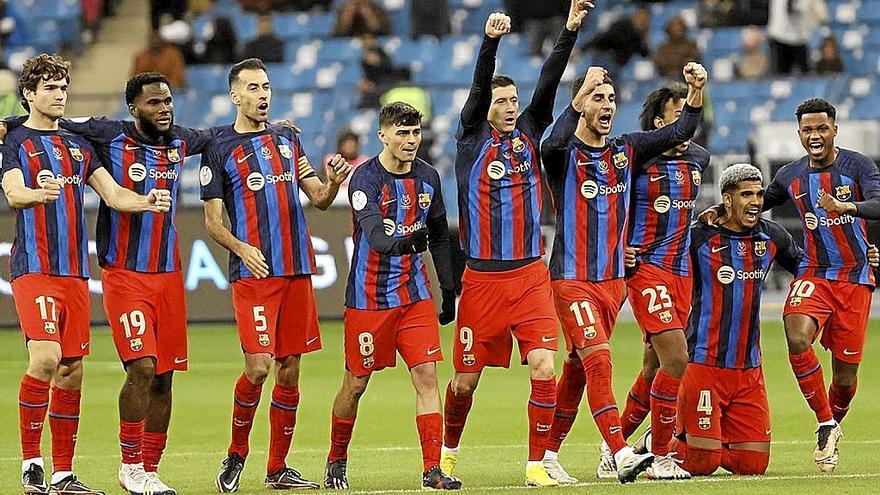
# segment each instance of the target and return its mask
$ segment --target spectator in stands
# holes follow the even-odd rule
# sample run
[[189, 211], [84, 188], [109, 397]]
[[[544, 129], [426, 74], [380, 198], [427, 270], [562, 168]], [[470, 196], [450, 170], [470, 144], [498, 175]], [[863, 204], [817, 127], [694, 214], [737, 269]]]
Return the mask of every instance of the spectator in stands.
[[768, 0], [699, 0], [698, 9], [699, 26], [704, 27], [714, 27], [760, 25], [766, 25], [768, 14]]
[[743, 51], [738, 57], [736, 64], [736, 70], [738, 77], [753, 80], [763, 78], [768, 73], [768, 60], [764, 50], [765, 37], [761, 31], [755, 27], [751, 26], [743, 30]]
[[[338, 153], [352, 166], [352, 170], [370, 159], [370, 156], [366, 155], [361, 152], [361, 146], [360, 137], [348, 127], [344, 127], [338, 132], [335, 151], [327, 154], [323, 157], [323, 163], [327, 164], [333, 156]], [[341, 185], [340, 190], [340, 194], [337, 195], [337, 199], [342, 199], [341, 204], [347, 204], [348, 200], [348, 195], [343, 193], [347, 187], [352, 174], [350, 172], [349, 175]], [[334, 204], [338, 202], [334, 201]]]
[[267, 14], [260, 15], [258, 23], [258, 36], [246, 44], [242, 54], [242, 58], [259, 58], [265, 63], [280, 63], [284, 61], [284, 44], [282, 40], [275, 35], [271, 16]]
[[157, 72], [165, 75], [173, 87], [177, 88], [186, 86], [186, 67], [183, 56], [179, 48], [163, 39], [157, 31], [153, 31], [150, 35], [148, 46], [143, 50], [135, 55], [131, 73], [133, 75], [143, 72]]
[[7, 0], [0, 0], [0, 51], [5, 47], [7, 42], [15, 30], [18, 23], [15, 18], [7, 13], [8, 9]]
[[689, 38], [687, 25], [681, 16], [675, 15], [668, 20], [665, 29], [668, 38], [661, 43], [654, 57], [655, 65], [660, 75], [667, 78], [681, 78], [681, 68], [689, 62], [701, 61], [702, 56], [695, 41]]
[[528, 37], [529, 45], [529, 55], [534, 56], [543, 56], [548, 41], [555, 40], [559, 32], [559, 26], [564, 24], [570, 7], [570, 0], [504, 0], [505, 10], [510, 13], [515, 13], [511, 23], [514, 29], [521, 24]]
[[424, 35], [430, 35], [440, 38], [450, 33], [450, 16], [448, 0], [411, 0], [411, 24], [412, 28], [411, 37], [414, 39]]
[[176, 19], [182, 19], [186, 13], [188, 8], [188, 4], [187, 0], [150, 0], [151, 30], [158, 30], [161, 24], [160, 20], [163, 14], [170, 14]]
[[387, 12], [378, 4], [371, 0], [349, 0], [339, 8], [337, 14], [336, 25], [334, 29], [334, 36], [345, 37], [359, 36], [369, 34], [378, 36], [391, 34], [391, 23]]
[[239, 0], [239, 3], [244, 10], [253, 12], [266, 13], [270, 11], [282, 11], [289, 10], [299, 12], [313, 11], [314, 10], [327, 11], [331, 7], [333, 0]]
[[829, 18], [828, 9], [824, 0], [771, 0], [767, 31], [769, 39], [771, 66], [774, 73], [781, 74], [790, 74], [796, 67], [803, 73], [809, 73], [809, 64], [807, 44], [815, 27], [826, 22]]
[[5, 68], [0, 70], [0, 118], [4, 118], [17, 115], [23, 115], [27, 113], [22, 106], [18, 89], [18, 83], [16, 75], [10, 70]]
[[648, 43], [650, 28], [650, 13], [646, 8], [637, 9], [631, 17], [624, 17], [615, 21], [604, 31], [596, 35], [581, 46], [581, 50], [592, 52], [593, 56], [591, 64], [604, 67], [618, 81], [620, 69], [627, 64], [632, 57], [637, 54], [647, 58], [650, 54]]
[[836, 38], [832, 34], [824, 38], [820, 46], [820, 55], [819, 59], [816, 63], [815, 70], [817, 74], [823, 75], [841, 73], [845, 71], [844, 63], [843, 63]]
[[371, 35], [365, 35], [361, 37], [362, 43], [362, 54], [361, 63], [364, 76], [357, 86], [360, 95], [359, 108], [379, 108], [379, 96], [396, 83], [410, 79], [410, 72], [408, 68], [395, 67], [390, 57], [376, 41], [375, 37]]
[[208, 25], [206, 35], [207, 41], [200, 43], [196, 45], [196, 52], [199, 56], [201, 64], [229, 64], [238, 62], [240, 59], [238, 55], [236, 31], [231, 21], [227, 17], [221, 16], [216, 18]]
[[194, 64], [199, 62], [199, 57], [195, 52], [193, 34], [193, 28], [187, 20], [179, 19], [174, 19], [170, 14], [164, 14], [160, 20], [159, 34], [164, 40], [173, 44], [179, 48], [187, 65]]

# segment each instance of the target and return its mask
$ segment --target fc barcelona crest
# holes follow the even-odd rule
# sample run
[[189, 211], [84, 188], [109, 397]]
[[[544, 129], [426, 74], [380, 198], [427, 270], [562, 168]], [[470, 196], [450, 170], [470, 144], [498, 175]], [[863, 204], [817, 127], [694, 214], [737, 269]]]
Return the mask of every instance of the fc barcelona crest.
[[476, 364], [475, 355], [472, 353], [465, 353], [462, 357], [462, 361], [465, 366], [472, 366]]
[[364, 357], [363, 360], [363, 367], [366, 368], [371, 368], [373, 367], [375, 362], [374, 358], [371, 356], [369, 357]]
[[258, 344], [265, 347], [270, 345], [270, 338], [268, 334], [264, 333], [260, 333], [258, 336]]
[[849, 184], [845, 185], [836, 186], [835, 190], [835, 194], [836, 198], [840, 201], [847, 201], [851, 198], [852, 194], [851, 188]]
[[172, 162], [176, 163], [180, 161], [181, 157], [180, 156], [179, 150], [176, 148], [170, 148], [172, 149], [168, 149], [166, 154], [169, 161]]
[[628, 158], [624, 152], [620, 152], [613, 155], [612, 158], [615, 168], [620, 169], [625, 169], [628, 165]]
[[77, 161], [82, 161], [83, 159], [84, 158], [80, 148], [69, 148], [69, 151], [72, 158]]
[[700, 429], [705, 431], [710, 429], [711, 427], [711, 417], [706, 416], [708, 417], [700, 417], [698, 421], [698, 426]]
[[132, 351], [136, 352], [140, 351], [143, 347], [143, 343], [141, 338], [132, 338], [130, 341], [130, 347]]
[[425, 210], [429, 208], [431, 203], [431, 195], [428, 193], [419, 193], [418, 198], [418, 203], [419, 207]]
[[60, 160], [62, 158], [63, 154], [61, 148], [57, 147], [53, 147], [53, 154], [55, 158], [56, 159]]
[[583, 329], [584, 335], [584, 336], [587, 340], [591, 340], [595, 338], [597, 336], [597, 332], [594, 325], [591, 325]]
[[701, 185], [701, 172], [696, 170], [692, 172], [692, 180], [694, 184], [698, 186]]
[[288, 159], [292, 158], [292, 152], [289, 146], [285, 144], [282, 144], [278, 146], [279, 152], [284, 158]]
[[767, 250], [766, 241], [755, 241], [754, 244], [754, 252], [756, 256], [763, 257], [765, 254]]
[[525, 146], [524, 142], [517, 136], [511, 140], [511, 146], [514, 152], [519, 153], [520, 153], [524, 150]]
[[662, 323], [667, 324], [671, 322], [672, 320], [672, 314], [670, 310], [665, 310], [659, 314], [659, 318]]
[[262, 148], [261, 146], [261, 153], [264, 158], [268, 160], [272, 158], [272, 152], [271, 148], [267, 146], [263, 146]]

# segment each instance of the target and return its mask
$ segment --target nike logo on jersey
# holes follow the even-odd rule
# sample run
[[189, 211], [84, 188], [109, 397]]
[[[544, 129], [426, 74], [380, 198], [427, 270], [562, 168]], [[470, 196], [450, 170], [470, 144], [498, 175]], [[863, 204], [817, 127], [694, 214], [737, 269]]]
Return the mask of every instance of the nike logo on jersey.
[[659, 176], [653, 176], [649, 177], [649, 181], [653, 183], [667, 177], [667, 175], [661, 175]]
[[806, 192], [798, 195], [795, 195], [794, 199], [797, 200], [801, 199], [804, 196], [810, 193]]
[[557, 338], [549, 338], [545, 336], [542, 336], [541, 339], [542, 342], [546, 343], [551, 342], [555, 340], [557, 340]]
[[385, 206], [389, 204], [393, 203], [397, 201], [397, 198], [393, 198], [393, 199], [386, 200], [381, 203], [381, 206]]
[[576, 162], [578, 166], [586, 166], [592, 163], [593, 162], [587, 161], [581, 161], [579, 160]]
[[254, 153], [249, 153], [249, 154], [241, 158], [238, 158], [236, 162], [240, 164], [248, 160], [248, 158], [252, 156], [253, 154]]
[[842, 354], [849, 356], [856, 355], [860, 353], [860, 351], [849, 351], [849, 350], [845, 348], [842, 352], [844, 353]]
[[136, 150], [140, 148], [140, 146], [134, 145], [134, 146], [126, 144], [125, 146], [124, 144], [124, 150], [127, 151], [131, 151]]
[[432, 355], [440, 351], [440, 348], [436, 348], [427, 351], [427, 355]]
[[81, 350], [85, 350], [90, 344], [90, 342], [86, 342], [81, 344]]
[[713, 247], [712, 246], [711, 251], [713, 254], [721, 251], [728, 248], [730, 246], [722, 246], [718, 247]]
[[28, 156], [31, 158], [38, 156], [46, 152], [44, 151], [39, 151], [35, 152], [28, 152]]
[[314, 337], [310, 339], [306, 342], [307, 347], [308, 346], [309, 346], [314, 343], [314, 342], [318, 340], [319, 337]]
[[765, 435], [770, 435], [771, 433], [771, 429], [767, 429], [765, 432]]
[[188, 358], [186, 357], [181, 358], [177, 357], [175, 357], [174, 360], [174, 364], [181, 364], [187, 362]]

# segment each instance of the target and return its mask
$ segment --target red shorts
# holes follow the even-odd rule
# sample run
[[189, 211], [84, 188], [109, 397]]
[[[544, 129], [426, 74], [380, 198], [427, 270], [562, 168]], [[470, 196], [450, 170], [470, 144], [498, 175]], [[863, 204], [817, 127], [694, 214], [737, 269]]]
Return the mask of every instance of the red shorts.
[[509, 367], [512, 344], [511, 334], [517, 339], [521, 363], [525, 365], [527, 353], [540, 348], [556, 351], [558, 344], [558, 323], [554, 305], [549, 272], [543, 261], [539, 260], [518, 269], [500, 272], [479, 272], [466, 267], [462, 282], [462, 292], [458, 307], [457, 334], [453, 347], [454, 368], [459, 372], [478, 372], [488, 366]]
[[829, 350], [835, 358], [848, 363], [856, 364], [861, 363], [872, 298], [872, 290], [869, 286], [848, 282], [842, 282], [810, 277], [793, 279], [783, 313], [784, 317], [790, 314], [804, 314], [816, 320], [821, 336], [820, 341], [822, 346]]
[[270, 353], [278, 359], [312, 352], [321, 349], [321, 343], [316, 304], [310, 275], [289, 277], [273, 277], [261, 279], [243, 278], [232, 283], [233, 303], [241, 345], [244, 352], [249, 354]]
[[87, 280], [77, 277], [57, 276], [39, 273], [33, 273], [17, 277], [11, 283], [14, 300], [22, 331], [27, 341], [54, 341], [60, 344], [63, 358], [81, 357], [89, 354], [90, 334], [90, 300]]
[[771, 442], [771, 433], [769, 407], [763, 373], [761, 367], [746, 369], [728, 369], [692, 363], [688, 363], [681, 385], [678, 400], [678, 432], [685, 432], [690, 436], [719, 440], [723, 443]]
[[552, 285], [557, 316], [562, 326], [568, 352], [573, 355], [577, 350], [596, 345], [608, 343], [625, 296], [625, 283], [623, 278], [599, 282], [592, 282], [569, 280], [553, 280]]
[[186, 370], [188, 357], [185, 291], [182, 272], [156, 273], [143, 273], [117, 268], [104, 268], [102, 272], [103, 298], [105, 308], [118, 354], [123, 364], [145, 357], [155, 357], [156, 374], [160, 374], [173, 370]]
[[634, 274], [626, 280], [628, 298], [636, 319], [646, 338], [652, 334], [656, 334], [675, 329], [686, 329], [691, 309], [692, 297], [692, 277], [672, 274], [654, 265], [646, 263], [641, 263]]
[[396, 352], [399, 352], [409, 369], [424, 363], [442, 361], [442, 355], [439, 334], [439, 326], [432, 299], [428, 299], [396, 308], [381, 310], [365, 310], [350, 308], [344, 309], [345, 355], [346, 368], [357, 377], [362, 377], [385, 368], [396, 366]]

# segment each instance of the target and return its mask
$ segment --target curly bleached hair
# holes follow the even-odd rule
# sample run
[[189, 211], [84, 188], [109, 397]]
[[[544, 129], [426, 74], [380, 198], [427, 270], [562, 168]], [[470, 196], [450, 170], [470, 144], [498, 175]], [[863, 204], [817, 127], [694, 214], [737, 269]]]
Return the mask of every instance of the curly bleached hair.
[[721, 192], [724, 193], [738, 186], [741, 181], [759, 181], [763, 183], [763, 175], [760, 169], [749, 163], [738, 163], [730, 166], [723, 171], [719, 180]]

